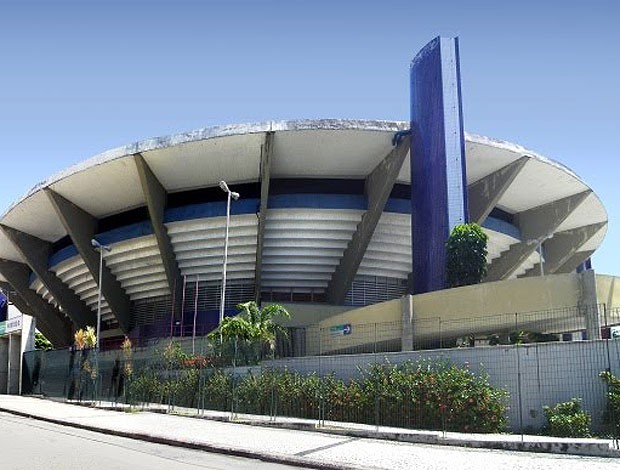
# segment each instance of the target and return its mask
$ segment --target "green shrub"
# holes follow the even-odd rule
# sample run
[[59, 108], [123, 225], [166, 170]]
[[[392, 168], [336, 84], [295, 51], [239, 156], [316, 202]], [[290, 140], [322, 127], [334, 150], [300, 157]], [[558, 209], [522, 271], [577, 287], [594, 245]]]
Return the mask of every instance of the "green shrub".
[[608, 386], [607, 398], [608, 398], [607, 408], [604, 414], [604, 419], [606, 423], [612, 426], [614, 435], [617, 435], [620, 430], [620, 379], [607, 370], [600, 373], [601, 378]]
[[506, 427], [506, 404], [507, 392], [489, 385], [487, 376], [477, 376], [468, 369], [445, 363], [420, 362], [416, 364], [408, 363], [399, 366], [385, 365], [376, 365], [369, 368], [364, 379], [364, 389], [369, 391], [367, 400], [371, 402], [377, 399], [377, 412], [379, 416], [380, 424], [411, 428], [430, 429], [444, 429], [449, 431], [472, 432], [500, 432]]
[[488, 237], [481, 227], [477, 223], [457, 224], [452, 230], [446, 243], [446, 265], [447, 283], [449, 287], [456, 287], [480, 283], [482, 279], [487, 273], [487, 247]]
[[163, 363], [158, 371], [147, 369], [132, 380], [129, 391], [133, 399], [141, 402], [152, 401], [183, 406], [203, 406], [208, 409], [225, 411], [233, 409], [241, 413], [285, 416], [312, 419], [321, 419], [422, 429], [441, 429], [466, 432], [500, 432], [506, 426], [506, 391], [490, 386], [486, 377], [473, 374], [470, 370], [445, 363], [418, 362], [399, 365], [375, 364], [362, 371], [360, 379], [344, 381], [331, 374], [320, 378], [317, 374], [303, 375], [297, 372], [263, 369], [260, 374], [250, 373], [233, 379], [232, 374], [216, 368], [169, 370]]
[[582, 410], [580, 398], [574, 398], [566, 402], [559, 403], [552, 407], [544, 406], [544, 412], [547, 419], [548, 423], [544, 430], [545, 434], [558, 437], [571, 437], [578, 438], [591, 436], [590, 429], [591, 418], [589, 414]]

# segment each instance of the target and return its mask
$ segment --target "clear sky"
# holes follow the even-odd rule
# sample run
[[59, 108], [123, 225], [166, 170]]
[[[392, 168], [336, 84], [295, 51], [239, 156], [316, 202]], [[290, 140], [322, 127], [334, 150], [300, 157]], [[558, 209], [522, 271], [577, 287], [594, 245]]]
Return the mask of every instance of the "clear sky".
[[3, 176], [0, 193], [0, 213], [33, 186], [58, 171], [108, 149], [150, 137], [221, 124], [297, 118], [356, 118], [409, 120], [409, 64], [416, 52], [435, 36], [460, 36], [465, 130], [518, 143], [570, 167], [600, 195], [611, 219], [606, 240], [593, 259], [597, 271], [620, 275], [620, 167], [617, 140], [620, 135], [620, 0], [524, 0], [512, 2], [497, 0], [364, 1], [184, 0], [1, 0], [0, 5], [0, 159]]

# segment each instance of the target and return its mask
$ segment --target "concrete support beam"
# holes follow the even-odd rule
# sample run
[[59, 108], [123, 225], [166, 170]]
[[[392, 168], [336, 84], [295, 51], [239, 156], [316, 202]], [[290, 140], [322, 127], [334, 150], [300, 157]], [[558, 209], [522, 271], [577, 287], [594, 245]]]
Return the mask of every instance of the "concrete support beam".
[[528, 161], [529, 157], [523, 157], [475, 182], [468, 186], [468, 198], [470, 222], [482, 224]]
[[[579, 249], [583, 245], [607, 225], [606, 221], [554, 234], [553, 238], [549, 239], [543, 244], [544, 274], [553, 274], [570, 259]], [[540, 274], [540, 264], [538, 264], [526, 273], [524, 277], [529, 276], [535, 276]]]
[[595, 250], [589, 250], [587, 251], [580, 251], [576, 253], [567, 261], [559, 268], [555, 272], [559, 274], [575, 272], [576, 268], [590, 258], [593, 254]]
[[580, 273], [581, 293], [579, 303], [579, 309], [581, 314], [585, 317], [586, 332], [588, 340], [602, 339], [601, 332], [601, 317], [598, 302], [596, 279], [596, 275], [594, 270], [591, 269]]
[[523, 241], [514, 244], [491, 263], [488, 269], [486, 281], [494, 281], [506, 279], [514, 273], [538, 247], [538, 243], [553, 233], [572, 212], [592, 193], [588, 190], [517, 214], [515, 219], [520, 227]]
[[414, 349], [414, 320], [413, 297], [412, 295], [404, 295], [401, 299], [402, 327], [401, 346], [401, 351], [410, 351]]
[[182, 300], [182, 283], [180, 270], [176, 259], [170, 237], [164, 224], [164, 217], [168, 199], [167, 192], [161, 183], [152, 171], [141, 154], [135, 154], [134, 159], [136, 164], [148, 210], [150, 219], [158, 245], [169, 287], [169, 289], [175, 300], [175, 312], [180, 311]]
[[47, 302], [42, 299], [38, 294], [29, 288], [30, 270], [27, 265], [13, 261], [0, 259], [0, 272], [3, 276], [22, 299], [26, 302], [37, 321], [38, 329], [58, 348], [68, 346], [72, 344], [72, 333], [71, 322], [65, 317], [63, 313]]
[[[99, 254], [92, 248], [91, 241], [96, 234], [97, 220], [92, 216], [62, 196], [46, 187], [45, 191], [65, 229], [71, 238], [78, 252], [84, 261], [95, 282], [99, 285]], [[102, 294], [110, 307], [121, 329], [125, 334], [129, 334], [130, 324], [130, 300], [119, 282], [104, 263], [102, 274]]]
[[410, 136], [405, 136], [388, 154], [366, 178], [365, 191], [368, 203], [368, 209], [364, 214], [336, 269], [333, 274], [327, 289], [327, 301], [334, 304], [342, 304], [355, 276], [381, 216], [410, 147]]
[[2, 231], [12, 243], [31, 269], [38, 277], [65, 313], [71, 320], [77, 329], [96, 324], [96, 315], [77, 295], [52, 272], [48, 270], [48, 260], [51, 253], [52, 244], [26, 233], [4, 225], [0, 225]]
[[260, 305], [261, 301], [262, 267], [262, 255], [264, 243], [264, 233], [267, 217], [272, 157], [273, 153], [275, 132], [270, 131], [265, 134], [265, 140], [261, 148], [260, 172], [261, 194], [257, 233], [257, 246], [255, 266], [255, 300]]

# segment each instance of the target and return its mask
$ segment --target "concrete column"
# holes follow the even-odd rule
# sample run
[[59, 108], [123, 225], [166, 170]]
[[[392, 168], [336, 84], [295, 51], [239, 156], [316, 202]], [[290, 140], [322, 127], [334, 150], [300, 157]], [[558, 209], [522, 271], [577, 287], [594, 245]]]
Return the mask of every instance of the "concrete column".
[[559, 268], [555, 272], [559, 274], [574, 272], [577, 268], [580, 265], [586, 261], [594, 254], [594, 250], [588, 250], [586, 251], [581, 251], [577, 252], [567, 261]]
[[20, 355], [21, 343], [21, 333], [9, 334], [9, 345], [8, 347], [9, 351], [8, 376], [7, 393], [15, 395], [19, 394], [20, 377], [21, 353]]
[[96, 317], [94, 312], [65, 284], [53, 272], [48, 269], [48, 259], [52, 249], [52, 244], [27, 233], [18, 230], [5, 225], [0, 225], [0, 229], [13, 244], [25, 260], [27, 264], [49, 291], [63, 311], [71, 320], [76, 328], [83, 328], [96, 322]]
[[368, 205], [368, 209], [364, 214], [336, 269], [333, 274], [326, 291], [328, 302], [335, 304], [342, 304], [349, 290], [379, 221], [410, 147], [410, 136], [405, 136], [373, 170], [365, 180], [365, 189]]
[[521, 230], [522, 236], [522, 241], [513, 245], [498, 258], [494, 260], [488, 268], [486, 282], [507, 279], [517, 270], [538, 247], [537, 240], [553, 234], [566, 218], [578, 207], [582, 204], [591, 193], [591, 189], [580, 193], [573, 195], [527, 210], [516, 215], [516, 219]]
[[264, 233], [267, 217], [271, 170], [271, 166], [274, 144], [275, 132], [267, 132], [265, 135], [265, 140], [261, 148], [260, 175], [261, 193], [259, 214], [257, 232], [257, 245], [255, 267], [255, 300], [260, 306], [261, 302], [262, 278], [262, 259], [264, 243]]
[[510, 164], [484, 177], [468, 186], [468, 198], [470, 222], [474, 222], [482, 224], [523, 168], [529, 159], [528, 157], [523, 157]]
[[597, 339], [601, 339], [601, 321], [597, 293], [595, 271], [591, 269], [580, 274], [581, 292], [579, 306], [581, 315], [585, 317], [586, 330], [588, 339], [592, 340]]
[[164, 223], [165, 211], [167, 206], [168, 196], [167, 191], [150, 168], [141, 154], [136, 154], [134, 157], [141, 183], [150, 219], [157, 242], [169, 287], [170, 292], [173, 296], [175, 300], [175, 312], [179, 312], [181, 308], [182, 298], [182, 282], [180, 270], [175, 256], [171, 240]]
[[[543, 244], [544, 264], [544, 274], [554, 274], [573, 257], [583, 245], [608, 224], [604, 222], [577, 228], [557, 233]], [[525, 273], [524, 277], [540, 275], [540, 265], [538, 264]]]
[[9, 352], [9, 341], [8, 337], [0, 337], [0, 394], [6, 394], [8, 390], [8, 374]]
[[[90, 214], [49, 188], [43, 189], [48, 197], [66, 231], [69, 235], [95, 282], [99, 285], [99, 255], [93, 248], [91, 241], [96, 234], [98, 220]], [[123, 333], [128, 334], [130, 329], [130, 299], [120, 283], [104, 263], [102, 271], [102, 293], [112, 311]]]
[[65, 315], [60, 311], [47, 302], [33, 290], [29, 288], [30, 283], [29, 281], [30, 271], [27, 265], [9, 260], [0, 259], [0, 272], [18, 294], [18, 296], [11, 299], [20, 310], [22, 306], [28, 307], [33, 316], [37, 318], [40, 331], [53, 343], [55, 347], [63, 347], [72, 344], [73, 340], [72, 335], [71, 323]]
[[401, 351], [411, 351], [414, 347], [414, 320], [413, 297], [412, 295], [406, 295], [401, 298], [402, 328], [401, 347]]

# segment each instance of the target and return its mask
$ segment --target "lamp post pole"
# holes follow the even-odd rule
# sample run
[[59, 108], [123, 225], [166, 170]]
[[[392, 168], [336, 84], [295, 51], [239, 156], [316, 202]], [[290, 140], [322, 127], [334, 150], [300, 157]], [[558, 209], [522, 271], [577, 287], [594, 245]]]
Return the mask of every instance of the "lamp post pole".
[[[220, 181], [219, 185], [222, 190], [227, 193], [227, 201], [226, 220], [225, 233], [224, 254], [223, 261], [222, 284], [221, 299], [219, 317], [219, 326], [221, 326], [224, 316], [225, 302], [226, 280], [227, 267], [228, 247], [229, 230], [230, 220], [230, 215], [231, 199], [237, 200], [240, 196], [239, 193], [230, 191], [225, 181]], [[220, 337], [221, 335], [221, 328], [220, 330]]]
[[96, 348], [99, 352], [100, 342], [101, 311], [102, 291], [102, 283], [103, 259], [104, 251], [110, 252], [112, 248], [108, 245], [103, 245], [93, 238], [91, 241], [91, 245], [100, 253], [99, 265], [98, 286], [97, 318], [96, 333]]
[[553, 238], [554, 234], [550, 233], [534, 239], [527, 240], [527, 245], [536, 245], [536, 251], [539, 256], [539, 266], [540, 276], [542, 277], [545, 275], [544, 270], [544, 262], [545, 262], [543, 254], [543, 243], [552, 238]]
[[542, 240], [538, 245], [538, 249], [540, 264], [540, 276], [543, 277], [544, 275], [544, 261], [542, 247]]

